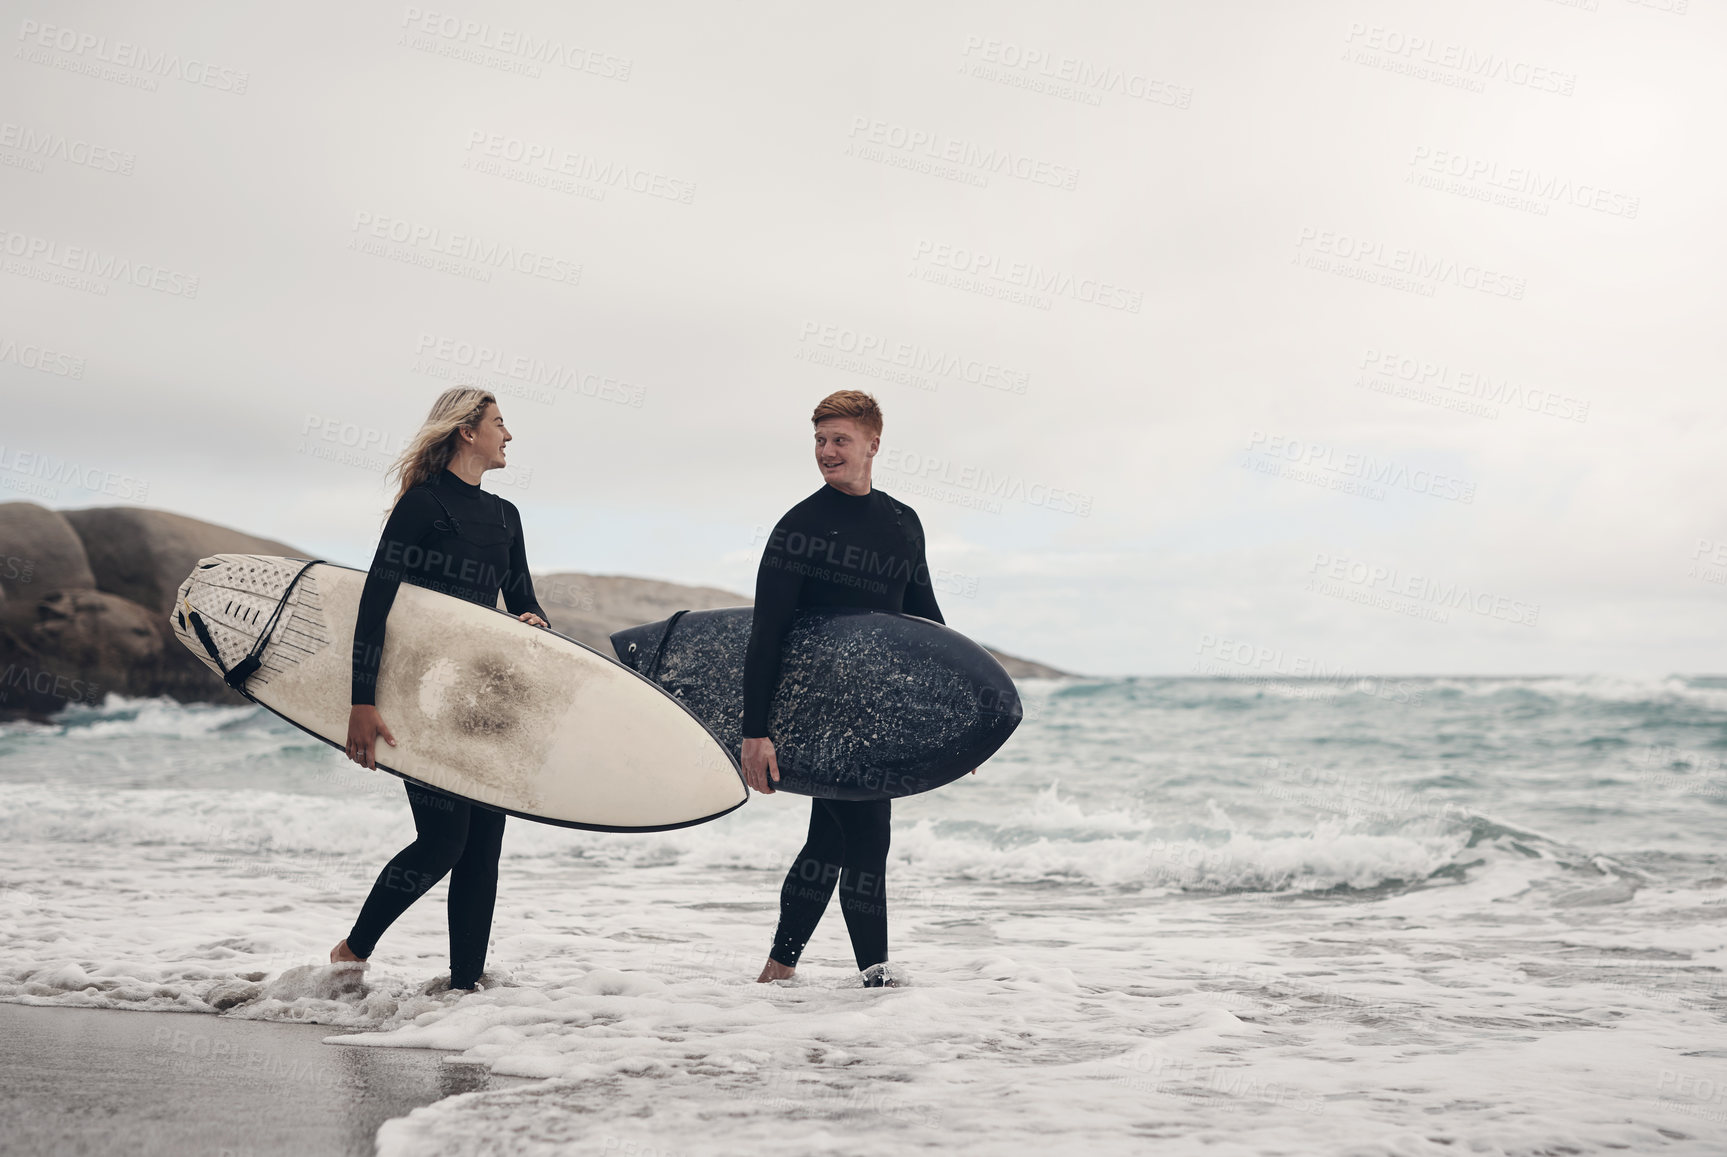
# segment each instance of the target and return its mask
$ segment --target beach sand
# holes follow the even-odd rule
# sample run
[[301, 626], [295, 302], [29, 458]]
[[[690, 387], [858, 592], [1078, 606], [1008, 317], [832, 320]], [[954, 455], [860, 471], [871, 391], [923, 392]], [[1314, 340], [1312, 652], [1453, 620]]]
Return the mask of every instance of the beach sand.
[[326, 1026], [260, 1022], [208, 1016], [0, 1004], [0, 1132], [7, 1152], [18, 1155], [109, 1154], [239, 1157], [374, 1154], [376, 1131], [384, 1121], [449, 1096], [529, 1082], [491, 1075], [484, 1065], [448, 1063], [438, 1051], [344, 1047], [322, 1043], [333, 1031]]

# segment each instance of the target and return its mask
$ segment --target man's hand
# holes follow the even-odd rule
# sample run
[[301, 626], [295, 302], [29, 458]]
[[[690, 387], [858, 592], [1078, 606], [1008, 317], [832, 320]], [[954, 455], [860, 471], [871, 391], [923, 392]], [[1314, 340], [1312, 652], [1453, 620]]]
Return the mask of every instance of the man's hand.
[[542, 618], [538, 615], [532, 612], [524, 612], [518, 616], [518, 620], [526, 622], [533, 626], [544, 628], [549, 628], [549, 624]]
[[381, 735], [391, 747], [396, 745], [393, 735], [382, 719], [375, 705], [357, 704], [351, 707], [346, 753], [349, 759], [367, 768], [375, 769], [374, 751], [377, 738]]
[[773, 794], [776, 790], [768, 780], [776, 782], [780, 779], [775, 749], [772, 740], [766, 737], [751, 738], [745, 737], [742, 746], [742, 764], [744, 777], [749, 787], [762, 794]]

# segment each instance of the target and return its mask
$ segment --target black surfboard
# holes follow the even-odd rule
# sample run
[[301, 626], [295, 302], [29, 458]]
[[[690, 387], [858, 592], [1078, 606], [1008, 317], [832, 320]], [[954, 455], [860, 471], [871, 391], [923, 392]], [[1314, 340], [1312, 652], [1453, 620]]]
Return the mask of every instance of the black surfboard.
[[[998, 750], [1019, 724], [1023, 711], [1012, 679], [988, 652], [959, 633], [925, 618], [883, 611], [833, 608], [798, 612], [784, 640], [780, 678], [773, 697], [769, 725], [781, 777], [775, 789], [809, 796], [848, 800], [875, 800], [908, 796], [940, 787], [979, 766]], [[740, 753], [744, 661], [754, 611], [749, 607], [687, 612], [611, 635], [618, 659], [677, 697], [735, 756]]]

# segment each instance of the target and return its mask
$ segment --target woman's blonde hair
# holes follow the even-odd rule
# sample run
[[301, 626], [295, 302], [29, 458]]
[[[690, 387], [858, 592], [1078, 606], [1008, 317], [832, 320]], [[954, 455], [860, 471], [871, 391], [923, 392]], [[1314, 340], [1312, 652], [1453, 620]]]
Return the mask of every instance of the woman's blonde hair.
[[434, 402], [425, 421], [391, 468], [389, 475], [401, 479], [392, 507], [412, 488], [436, 476], [449, 465], [460, 445], [460, 431], [476, 429], [488, 406], [496, 403], [495, 395], [483, 389], [459, 387], [444, 390]]

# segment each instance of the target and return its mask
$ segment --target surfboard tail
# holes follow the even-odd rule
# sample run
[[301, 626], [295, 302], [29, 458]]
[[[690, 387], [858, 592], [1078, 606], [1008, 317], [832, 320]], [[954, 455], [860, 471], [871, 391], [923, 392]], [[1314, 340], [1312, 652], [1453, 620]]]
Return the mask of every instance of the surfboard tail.
[[610, 635], [610, 641], [619, 661], [638, 673], [645, 674], [654, 657], [658, 653], [671, 619], [640, 625], [624, 629]]

